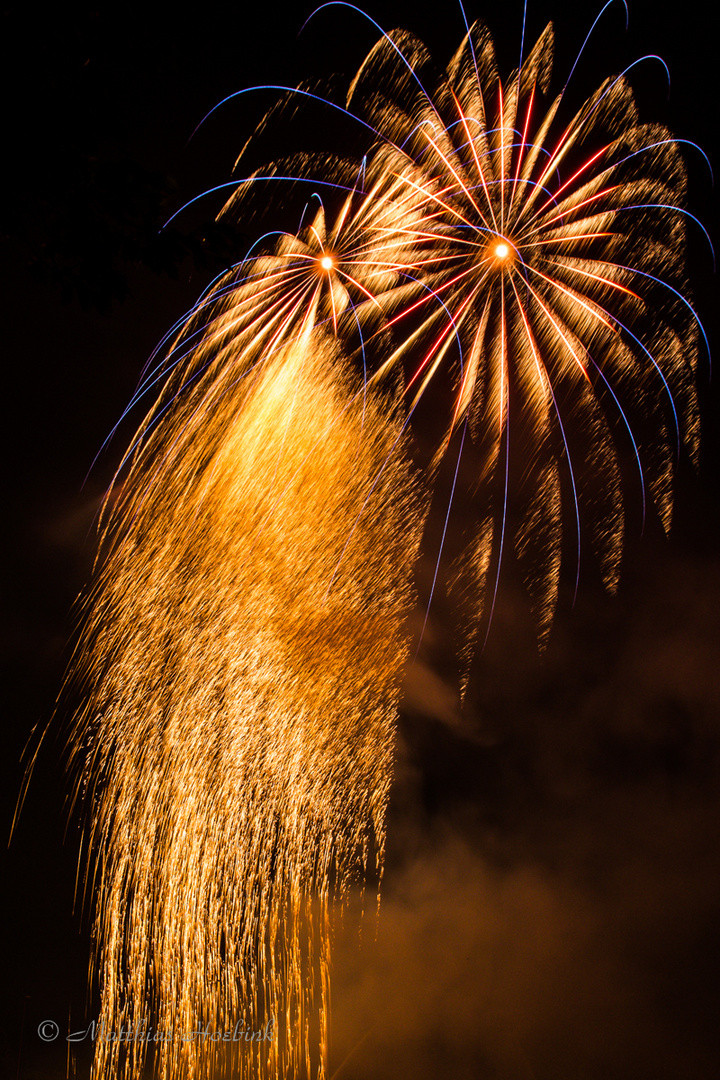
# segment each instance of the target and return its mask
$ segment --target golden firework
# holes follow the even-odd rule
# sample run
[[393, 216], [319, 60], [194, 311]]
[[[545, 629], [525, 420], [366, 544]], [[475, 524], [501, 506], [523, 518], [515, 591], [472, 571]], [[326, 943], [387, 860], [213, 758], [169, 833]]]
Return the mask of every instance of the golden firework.
[[[109, 1031], [140, 1030], [150, 1016], [158, 1032], [220, 1031], [271, 1029], [272, 1041], [217, 1044], [206, 1037], [160, 1041], [155, 1053], [160, 1076], [325, 1075], [330, 906], [351, 884], [381, 873], [399, 686], [407, 645], [403, 624], [410, 600], [407, 553], [417, 541], [418, 517], [392, 404], [353, 388], [336, 345], [316, 333], [281, 348], [244, 384], [227, 353], [224, 392], [208, 393], [200, 423], [198, 400], [181, 397], [165, 419], [166, 461], [138, 452], [110, 519], [107, 553], [82, 650], [95, 690], [76, 726], [75, 747], [83, 747], [93, 815], [88, 842], [96, 854], [97, 945], [102, 1004], [100, 1023]], [[143, 1041], [97, 1043], [94, 1076], [140, 1076], [148, 1046]]]
[[[521, 67], [504, 82], [499, 77], [491, 35], [480, 23], [473, 26], [430, 95], [431, 59], [421, 42], [403, 30], [383, 37], [369, 54], [352, 85], [347, 106], [385, 137], [384, 164], [407, 194], [417, 225], [409, 221], [404, 235], [414, 246], [421, 291], [390, 320], [400, 335], [395, 351], [382, 359], [375, 378], [402, 361], [407, 368], [411, 409], [446, 371], [455, 393], [439, 458], [448, 450], [454, 430], [469, 425], [464, 451], [475, 462], [475, 520], [460, 558], [460, 580], [471, 593], [477, 616], [494, 559], [497, 577], [507, 524], [512, 523], [514, 551], [531, 595], [541, 637], [547, 635], [556, 602], [561, 564], [563, 501], [571, 503], [578, 568], [582, 535], [588, 539], [608, 587], [616, 585], [623, 538], [623, 501], [617, 433], [636, 461], [644, 501], [648, 489], [666, 529], [670, 523], [674, 460], [682, 440], [695, 460], [698, 440], [698, 409], [694, 382], [699, 324], [684, 294], [685, 170], [677, 143], [662, 125], [641, 123], [626, 76], [608, 78], [574, 115], [565, 116], [563, 92], [549, 99], [554, 29], [549, 25]], [[472, 653], [472, 613], [462, 612], [466, 663]]]
[[[337, 209], [315, 208], [296, 233], [271, 233], [203, 297], [142, 389], [163, 388], [128, 451], [104, 525], [103, 555], [78, 656], [78, 673], [93, 686], [74, 734], [74, 753], [92, 816], [87, 841], [95, 861], [97, 955], [104, 1025], [137, 1029], [149, 1014], [160, 1031], [261, 1030], [272, 1020], [272, 1039], [225, 1048], [204, 1038], [162, 1041], [155, 1060], [162, 1077], [326, 1075], [332, 902], [382, 867], [399, 683], [407, 649], [405, 626], [422, 518], [402, 432], [421, 409], [444, 412], [436, 472], [452, 447], [471, 462], [473, 520], [456, 530], [456, 559], [445, 586], [457, 593], [465, 685], [488, 581], [497, 582], [508, 527], [543, 636], [549, 631], [560, 581], [564, 502], [572, 504], [577, 560], [586, 535], [608, 587], [616, 583], [623, 536], [620, 431], [667, 528], [670, 519], [673, 454], [682, 439], [695, 455], [697, 322], [684, 293], [684, 169], [676, 144], [662, 126], [641, 124], [626, 78], [611, 78], [573, 115], [566, 116], [562, 93], [548, 100], [554, 36], [549, 26], [519, 70], [501, 82], [489, 33], [477, 23], [429, 94], [430, 57], [421, 42], [403, 31], [380, 39], [352, 83], [346, 106], [377, 139], [355, 172], [326, 157], [328, 173], [344, 190]], [[139, 1077], [146, 1043], [98, 1043], [93, 1075]], [[223, 213], [241, 217], [260, 185], [287, 172], [276, 163], [240, 181]], [[310, 157], [297, 165], [306, 175], [318, 162]]]

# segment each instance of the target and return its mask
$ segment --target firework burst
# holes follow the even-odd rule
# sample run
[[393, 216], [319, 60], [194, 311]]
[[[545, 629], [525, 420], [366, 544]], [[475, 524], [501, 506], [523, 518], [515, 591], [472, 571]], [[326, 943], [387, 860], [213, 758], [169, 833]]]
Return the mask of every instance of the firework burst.
[[[697, 453], [698, 413], [694, 379], [699, 325], [684, 295], [685, 171], [677, 143], [662, 125], [641, 123], [626, 77], [609, 77], [569, 120], [562, 120], [563, 92], [548, 100], [553, 48], [552, 25], [546, 29], [518, 72], [501, 82], [490, 34], [478, 23], [469, 32], [431, 96], [425, 88], [432, 65], [423, 45], [404, 31], [382, 38], [367, 58], [351, 88], [348, 105], [395, 145], [382, 151], [387, 167], [406, 190], [420, 227], [409, 221], [404, 235], [415, 244], [421, 292], [390, 319], [401, 336], [392, 354], [381, 362], [376, 378], [401, 361], [407, 369], [411, 408], [449, 373], [454, 397], [438, 458], [445, 454], [458, 427], [475, 463], [475, 522], [456, 566], [456, 579], [472, 595], [477, 615], [494, 559], [495, 586], [508, 525], [512, 526], [512, 545], [531, 596], [541, 638], [547, 634], [556, 602], [561, 565], [563, 502], [571, 506], [578, 573], [582, 536], [587, 537], [608, 587], [616, 585], [623, 538], [623, 506], [618, 433], [634, 457], [644, 502], [648, 491], [666, 529], [670, 522], [674, 463], [682, 441], [694, 459]], [[466, 609], [462, 616], [466, 673], [477, 619]]]
[[[344, 105], [325, 103], [359, 122], [359, 132], [375, 136], [360, 167], [330, 157], [296, 156], [264, 167], [240, 183], [225, 212], [242, 213], [269, 181], [294, 175], [349, 190], [332, 237], [344, 232], [344, 248], [316, 229], [308, 259], [323, 255], [330, 284], [333, 330], [353, 352], [364, 331], [363, 362], [377, 382], [402, 369], [406, 383], [407, 415], [411, 419], [424, 396], [423, 420], [450, 405], [434, 467], [454, 444], [472, 464], [472, 523], [443, 574], [446, 587], [456, 598], [464, 686], [486, 596], [490, 618], [504, 554], [513, 553], [529, 591], [541, 641], [547, 638], [557, 600], [563, 548], [574, 563], [577, 589], [582, 549], [592, 552], [607, 588], [617, 585], [624, 530], [623, 462], [632, 462], [644, 517], [649, 496], [667, 530], [671, 518], [673, 474], [682, 443], [695, 461], [698, 442], [698, 411], [694, 380], [701, 327], [685, 295], [685, 170], [677, 141], [663, 125], [641, 123], [626, 74], [609, 77], [574, 115], [565, 107], [565, 89], [550, 98], [554, 29], [549, 25], [516, 72], [501, 81], [491, 36], [483, 23], [474, 24], [439, 81], [426, 46], [405, 30], [382, 35], [354, 78]], [[260, 124], [262, 132], [290, 106], [318, 97], [303, 89], [285, 95]]]
[[[399, 684], [407, 645], [402, 623], [410, 601], [406, 550], [419, 520], [392, 408], [377, 395], [353, 391], [336, 346], [316, 333], [279, 349], [246, 380], [244, 352], [220, 391], [200, 400], [181, 396], [164, 418], [166, 461], [138, 450], [110, 522], [108, 551], [81, 651], [83, 662], [92, 654], [94, 692], [73, 738], [93, 808], [88, 844], [96, 854], [97, 943], [102, 995], [101, 1023], [109, 1030], [141, 1030], [150, 1014], [159, 1032], [233, 1031], [240, 1019], [248, 1031], [271, 1029], [272, 1041], [225, 1046], [200, 1038], [160, 1042], [155, 1064], [160, 1076], [251, 1075], [325, 1075], [330, 915], [333, 897], [345, 897], [351, 884], [381, 873]], [[146, 1042], [99, 1042], [94, 1075], [142, 1075]]]
[[[94, 688], [75, 730], [75, 755], [93, 811], [87, 846], [97, 854], [97, 941], [104, 1023], [138, 1026], [148, 1006], [166, 1030], [228, 1029], [241, 1013], [255, 1029], [276, 1018], [276, 1040], [232, 1061], [201, 1042], [162, 1044], [157, 1065], [163, 1077], [206, 1076], [226, 1068], [244, 1075], [326, 1074], [331, 901], [370, 871], [381, 873], [399, 680], [406, 653], [404, 626], [422, 516], [405, 455], [405, 425], [448, 400], [429, 478], [450, 462], [456, 480], [463, 453], [472, 465], [472, 521], [459, 528], [444, 585], [456, 598], [464, 686], [485, 598], [496, 591], [503, 551], [512, 546], [530, 593], [541, 637], [547, 636], [557, 597], [568, 502], [577, 564], [586, 537], [609, 587], [616, 583], [623, 533], [621, 438], [666, 527], [670, 522], [673, 461], [681, 443], [697, 452], [697, 407], [694, 386], [698, 325], [683, 292], [684, 170], [676, 143], [662, 126], [641, 124], [626, 77], [610, 78], [567, 120], [562, 93], [548, 99], [554, 37], [549, 26], [517, 72], [501, 82], [489, 33], [477, 23], [438, 82], [423, 44], [405, 31], [383, 36], [358, 71], [343, 109], [374, 137], [361, 166], [325, 157], [326, 188], [343, 191], [335, 210], [311, 199], [296, 233], [266, 232], [248, 257], [217, 281], [175, 333], [164, 359], [143, 381], [138, 396], [162, 387], [128, 452], [105, 525], [103, 558], [79, 655], [79, 672]], [[98, 1046], [94, 1075], [141, 1075], [144, 1044]], [[289, 164], [280, 161], [240, 180], [223, 214], [241, 217], [267, 182], [285, 180]], [[293, 162], [300, 181], [317, 168], [318, 157]]]

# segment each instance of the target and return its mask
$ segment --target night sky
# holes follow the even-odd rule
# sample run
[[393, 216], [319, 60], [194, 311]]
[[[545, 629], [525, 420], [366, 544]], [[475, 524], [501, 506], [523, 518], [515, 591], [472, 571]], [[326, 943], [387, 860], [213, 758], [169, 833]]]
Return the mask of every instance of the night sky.
[[[525, 599], [508, 571], [485, 651], [474, 667], [466, 707], [460, 707], [441, 605], [430, 615], [425, 646], [407, 675], [389, 827], [389, 854], [376, 942], [359, 949], [352, 932], [339, 940], [333, 987], [333, 1066], [343, 1080], [398, 1077], [497, 1080], [707, 1080], [718, 1075], [718, 811], [720, 807], [720, 520], [718, 396], [701, 350], [698, 379], [703, 415], [701, 473], [681, 459], [670, 539], [651, 516], [641, 539], [639, 507], [628, 505], [628, 539], [618, 595], [609, 597], [588, 573], [572, 605], [572, 580], [566, 581], [548, 649], [539, 655]], [[325, 10], [297, 37], [312, 5], [227, 5], [209, 1], [184, 14], [171, 5], [3, 5], [1, 40], [5, 100], [2, 257], [4, 307], [6, 564], [4, 828], [7, 837], [24, 771], [20, 756], [34, 726], [48, 725], [69, 655], [75, 599], [91, 575], [95, 514], [132, 426], [125, 425], [85, 479], [94, 457], [128, 401], [150, 350], [214, 275], [247, 248], [255, 233], [234, 235], [213, 225], [221, 200], [203, 202], [160, 238], [161, 224], [194, 194], [228, 179], [236, 155], [269, 103], [267, 95], [228, 106], [188, 145], [194, 126], [217, 101], [240, 87], [336, 74], [347, 83], [377, 33], [348, 9]], [[72, 903], [79, 838], [77, 821], [65, 828], [62, 727], [67, 707], [49, 729], [6, 862], [0, 1070], [16, 1080], [54, 1080], [66, 1075], [65, 1042], [41, 1043], [37, 1024], [49, 1018], [74, 1031], [95, 1014], [85, 999], [90, 935]], [[574, 102], [643, 53], [660, 53], [673, 77], [669, 102], [660, 64], [642, 64], [633, 80], [644, 115], [666, 122], [678, 136], [699, 142], [717, 167], [716, 30], [709, 5], [630, 2], [629, 33], [620, 1], [606, 13], [574, 79]], [[418, 33], [444, 63], [463, 33], [459, 7], [443, 4], [372, 3], [367, 9], [387, 30], [401, 25]], [[558, 37], [555, 87], [568, 70], [601, 4], [533, 1], [527, 18], [530, 43], [552, 17]], [[711, 253], [690, 223], [689, 268], [693, 298], [712, 341], [717, 329], [717, 292]], [[517, 65], [522, 7], [468, 3], [468, 18], [484, 17], [496, 37], [502, 72]], [[714, 235], [712, 187], [700, 155], [688, 149], [689, 205]], [[421, 593], [434, 563], [429, 549], [417, 573]], [[87, 1076], [88, 1060], [80, 1051], [76, 1074]]]

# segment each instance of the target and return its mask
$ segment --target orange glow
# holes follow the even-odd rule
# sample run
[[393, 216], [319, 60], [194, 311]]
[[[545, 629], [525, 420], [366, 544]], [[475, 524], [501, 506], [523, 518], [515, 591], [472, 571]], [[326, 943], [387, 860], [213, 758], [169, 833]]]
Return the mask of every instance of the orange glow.
[[[614, 591], [622, 555], [624, 455], [635, 454], [643, 504], [653, 501], [665, 529], [670, 523], [674, 456], [684, 441], [692, 459], [697, 455], [698, 411], [694, 382], [699, 327], [683, 286], [684, 230], [668, 218], [684, 188], [684, 168], [675, 141], [661, 125], [641, 123], [626, 79], [604, 83], [559, 129], [561, 98], [550, 93], [554, 34], [551, 23], [503, 86], [487, 29], [471, 26], [447, 71], [425, 90], [425, 47], [411, 35], [380, 39], [354, 78], [341, 110], [377, 134], [377, 145], [360, 159], [297, 152], [286, 177], [287, 147], [268, 172], [240, 181], [219, 217], [241, 235], [265, 200], [265, 180], [319, 184], [347, 193], [339, 213], [310, 197], [295, 233], [272, 228], [208, 288], [140, 383], [133, 405], [157, 385], [158, 395], [125, 454], [105, 505], [98, 562], [73, 670], [84, 691], [70, 750], [78, 801], [87, 804], [85, 890], [92, 900], [101, 1025], [116, 1032], [152, 1019], [157, 1031], [224, 1030], [242, 1016], [249, 1032], [279, 1021], [271, 1040], [220, 1048], [207, 1038], [161, 1041], [154, 1060], [162, 1080], [276, 1080], [334, 1076], [329, 1064], [331, 958], [335, 923], [382, 880], [400, 690], [409, 647], [407, 620], [416, 603], [410, 584], [436, 477], [447, 511], [433, 576], [458, 632], [457, 688], [463, 700], [483, 625], [492, 622], [507, 546], [529, 597], [540, 643], [546, 642], [554, 618], [568, 538], [577, 582], [582, 548], [594, 552], [595, 575]], [[100, 1040], [95, 1045], [92, 1080], [138, 1080], [145, 1070], [146, 1041]], [[426, 484], [404, 438], [412, 420], [422, 446], [437, 438]], [[415, 410], [430, 388], [428, 410]], [[428, 555], [438, 536], [426, 533]]]

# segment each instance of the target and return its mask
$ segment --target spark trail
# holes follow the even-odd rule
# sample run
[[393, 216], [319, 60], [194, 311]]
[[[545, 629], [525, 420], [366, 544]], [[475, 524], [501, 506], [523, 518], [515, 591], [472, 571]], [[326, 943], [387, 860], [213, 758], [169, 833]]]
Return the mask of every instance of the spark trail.
[[[606, 79], [580, 108], [567, 112], [564, 90], [549, 98], [554, 36], [550, 23], [518, 70], [501, 80], [491, 35], [482, 23], [473, 25], [439, 80], [424, 44], [404, 30], [381, 38], [364, 62], [351, 87], [347, 105], [386, 139], [385, 163], [415, 216], [404, 229], [424, 290], [395, 312], [396, 347], [380, 361], [375, 378], [397, 364], [405, 365], [410, 403], [436, 393], [439, 382], [452, 388], [452, 400], [435, 463], [448, 453], [455, 432], [467, 425], [476, 475], [468, 496], [475, 520], [458, 539], [455, 568], [445, 579], [458, 596], [458, 640], [466, 685], [484, 598], [492, 611], [504, 548], [514, 554], [532, 602], [540, 639], [547, 638], [556, 606], [563, 548], [575, 559], [576, 588], [583, 548], [592, 552], [607, 588], [617, 586], [624, 528], [622, 450], [639, 482], [643, 508], [651, 498], [666, 530], [671, 522], [673, 472], [682, 443], [696, 462], [700, 421], [694, 380], [701, 327], [685, 295], [686, 172], [678, 142], [663, 125], [642, 123], [626, 73]], [[564, 538], [563, 518], [575, 524]]]
[[[412, 602], [410, 579], [423, 525], [423, 503], [413, 482], [404, 431], [437, 404], [443, 433], [427, 478], [452, 459], [452, 492], [466, 453], [477, 471], [467, 498], [474, 520], [441, 533], [456, 560], [435, 577], [456, 600], [462, 686], [466, 686], [483, 606], [492, 609], [504, 553], [513, 548], [532, 600], [541, 638], [547, 635], [556, 604], [568, 503], [578, 566], [582, 536], [611, 589], [617, 581], [624, 523], [620, 437], [666, 528], [670, 520], [674, 463], [681, 441], [696, 455], [698, 419], [694, 375], [699, 325], [684, 293], [685, 171], [676, 142], [662, 126], [641, 124], [626, 76], [608, 79], [580, 109], [567, 115], [562, 93], [548, 99], [554, 34], [549, 26], [520, 67], [502, 83], [489, 32], [475, 23], [439, 80], [423, 43], [402, 30], [381, 38], [353, 80], [342, 114], [358, 119], [365, 154], [349, 164], [328, 154], [281, 159], [240, 179], [223, 213], [240, 218], [270, 183], [304, 182], [320, 169], [328, 206], [309, 201], [297, 235], [272, 231], [198, 303], [157, 368], [146, 375], [137, 398], [159, 393], [127, 454], [106, 512], [101, 559], [76, 660], [77, 677], [92, 688], [73, 734], [73, 762], [86, 805], [102, 1020], [110, 1031], [153, 1017], [160, 1031], [259, 1029], [275, 1021], [273, 1041], [221, 1048], [204, 1040], [162, 1042], [155, 1063], [162, 1078], [327, 1076], [331, 918], [354, 884], [381, 877], [400, 679], [407, 654], [405, 620]], [[94, 1078], [141, 1077], [145, 1044], [97, 1044]], [[292, 94], [259, 125], [265, 132]]]
[[[78, 725], [75, 744], [89, 753], [84, 767], [92, 792], [93, 818], [89, 841], [97, 856], [97, 939], [105, 1029], [140, 1029], [151, 1015], [159, 1032], [232, 1031], [240, 1019], [252, 1031], [276, 1024], [273, 1041], [219, 1045], [203, 1039], [160, 1042], [155, 1063], [161, 1077], [325, 1075], [331, 910], [352, 885], [381, 874], [399, 685], [407, 647], [404, 620], [410, 599], [407, 553], [420, 524], [397, 424], [388, 401], [354, 390], [334, 342], [316, 333], [287, 344], [243, 381], [224, 358], [225, 392], [204, 400], [202, 441], [193, 427], [194, 399], [171, 414], [176, 447], [159, 466], [155, 455], [137, 454], [111, 518], [109, 546], [83, 648], [92, 650], [95, 693]], [[138, 1077], [143, 1071], [145, 1044], [98, 1043], [93, 1075]]]

